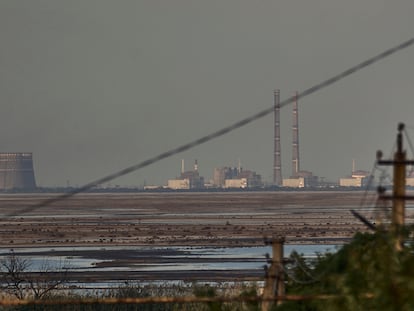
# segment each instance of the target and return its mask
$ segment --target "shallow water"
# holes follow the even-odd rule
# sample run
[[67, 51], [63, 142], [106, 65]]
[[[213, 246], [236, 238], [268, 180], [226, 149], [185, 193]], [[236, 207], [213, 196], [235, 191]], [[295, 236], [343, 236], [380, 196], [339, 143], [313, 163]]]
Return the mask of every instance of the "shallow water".
[[[266, 264], [265, 253], [271, 254], [272, 250], [270, 246], [254, 247], [211, 248], [207, 247], [132, 247], [114, 246], [112, 247], [65, 247], [43, 248], [22, 248], [14, 249], [13, 252], [21, 258], [27, 260], [30, 264], [29, 271], [50, 271], [65, 267], [70, 270], [83, 271], [174, 271], [199, 270], [227, 270], [260, 269]], [[338, 249], [336, 245], [284, 245], [284, 252], [286, 258], [294, 250], [308, 258], [314, 257], [319, 253], [334, 252]], [[10, 254], [10, 249], [0, 249], [0, 260]], [[105, 262], [110, 266], [96, 267]], [[122, 261], [116, 256], [123, 253]]]

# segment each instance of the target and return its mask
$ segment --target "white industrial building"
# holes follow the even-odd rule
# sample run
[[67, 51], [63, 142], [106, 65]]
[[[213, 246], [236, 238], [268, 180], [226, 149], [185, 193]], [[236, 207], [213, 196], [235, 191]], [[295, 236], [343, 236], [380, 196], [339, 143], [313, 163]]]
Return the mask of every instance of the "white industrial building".
[[248, 183], [247, 178], [240, 178], [238, 179], [226, 179], [225, 182], [224, 188], [241, 188], [243, 189], [248, 187]]
[[182, 160], [181, 173], [180, 177], [175, 179], [172, 179], [168, 180], [167, 184], [167, 188], [169, 188], [175, 190], [181, 190], [200, 189], [204, 188], [204, 179], [203, 177], [199, 175], [198, 168], [198, 164], [196, 159], [195, 162], [194, 167], [192, 171], [185, 171], [184, 166], [184, 160]]
[[366, 171], [358, 170], [357, 171], [353, 171], [352, 175], [350, 177], [340, 178], [339, 183], [340, 187], [366, 187], [370, 181], [372, 177], [370, 173], [371, 172]]
[[187, 178], [183, 179], [174, 179], [168, 180], [167, 188], [169, 188], [175, 190], [189, 190], [190, 188], [190, 180]]
[[308, 171], [295, 171], [293, 176], [289, 178], [285, 179], [282, 180], [282, 183], [283, 187], [298, 188], [308, 188], [317, 187], [318, 185], [318, 177], [313, 175], [313, 173]]
[[283, 187], [298, 188], [304, 188], [305, 186], [305, 178], [303, 177], [299, 177], [297, 178], [293, 178], [283, 179], [283, 181], [282, 183]]

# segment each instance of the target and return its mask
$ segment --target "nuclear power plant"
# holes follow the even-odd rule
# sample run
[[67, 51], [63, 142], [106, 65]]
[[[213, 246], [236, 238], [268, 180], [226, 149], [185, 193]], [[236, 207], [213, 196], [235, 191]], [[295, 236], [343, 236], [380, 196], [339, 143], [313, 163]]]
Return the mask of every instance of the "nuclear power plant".
[[19, 153], [0, 153], [0, 190], [11, 190], [15, 189], [28, 190], [32, 190], [36, 188], [33, 165], [33, 160], [32, 153], [24, 152]]

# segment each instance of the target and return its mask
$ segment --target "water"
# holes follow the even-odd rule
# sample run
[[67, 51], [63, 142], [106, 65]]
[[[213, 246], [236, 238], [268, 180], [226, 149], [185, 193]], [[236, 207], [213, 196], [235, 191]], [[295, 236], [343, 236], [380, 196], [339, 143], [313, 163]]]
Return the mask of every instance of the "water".
[[[21, 258], [29, 263], [28, 271], [50, 271], [62, 268], [78, 271], [175, 271], [198, 270], [228, 270], [261, 269], [266, 262], [265, 257], [266, 252], [271, 255], [271, 246], [253, 247], [211, 248], [207, 247], [136, 247], [114, 246], [112, 247], [67, 247], [45, 248], [22, 248], [14, 249], [13, 252]], [[289, 256], [293, 250], [309, 258], [314, 257], [319, 253], [334, 252], [338, 249], [336, 245], [284, 245], [285, 258]], [[10, 249], [0, 249], [0, 260], [5, 258], [10, 253]]]

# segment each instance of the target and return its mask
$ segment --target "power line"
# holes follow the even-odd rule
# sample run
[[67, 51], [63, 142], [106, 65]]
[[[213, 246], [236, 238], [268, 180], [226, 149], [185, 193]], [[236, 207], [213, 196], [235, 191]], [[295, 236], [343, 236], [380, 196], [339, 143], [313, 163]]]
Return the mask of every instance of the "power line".
[[[70, 192], [28, 207], [16, 212], [5, 215], [8, 216], [16, 216], [31, 212], [41, 207], [47, 206], [55, 202], [69, 198], [77, 194], [89, 190], [98, 185], [112, 180], [143, 168], [167, 158], [176, 155], [229, 133], [266, 116], [274, 111], [274, 107], [272, 106], [255, 114], [234, 123], [217, 131], [177, 147], [119, 171], [96, 180]], [[279, 107], [283, 107], [301, 98], [308, 96], [337, 82], [381, 60], [414, 44], [414, 37], [408, 40], [350, 68], [328, 79], [309, 88], [304, 91], [281, 102]]]

